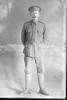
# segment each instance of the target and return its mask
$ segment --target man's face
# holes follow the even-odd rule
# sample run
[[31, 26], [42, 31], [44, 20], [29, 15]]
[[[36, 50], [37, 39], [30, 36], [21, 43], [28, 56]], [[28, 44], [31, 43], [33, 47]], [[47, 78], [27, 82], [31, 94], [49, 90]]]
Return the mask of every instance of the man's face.
[[31, 16], [33, 20], [37, 20], [38, 19], [40, 15], [39, 11], [33, 11], [35, 12], [30, 12], [30, 16]]

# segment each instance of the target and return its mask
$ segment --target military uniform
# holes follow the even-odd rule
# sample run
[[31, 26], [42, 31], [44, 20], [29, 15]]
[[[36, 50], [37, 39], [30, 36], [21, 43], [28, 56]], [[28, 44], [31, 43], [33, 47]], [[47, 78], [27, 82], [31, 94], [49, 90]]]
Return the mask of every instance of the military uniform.
[[32, 20], [30, 21], [29, 21], [25, 23], [24, 23], [21, 36], [24, 47], [24, 51], [23, 52], [25, 56], [25, 57], [29, 57], [33, 58], [37, 61], [36, 59], [41, 58], [42, 54], [43, 56], [43, 50], [44, 52], [43, 47], [45, 39], [45, 34], [46, 28], [44, 23], [39, 21], [36, 23], [32, 22], [34, 21]]
[[[36, 22], [32, 20], [29, 21], [23, 24], [23, 28], [21, 34], [21, 39], [24, 46], [24, 51], [23, 49], [25, 64], [25, 69], [26, 81], [25, 79], [26, 83], [26, 89], [29, 90], [31, 83], [30, 85], [31, 81], [30, 83], [31, 79], [31, 74], [33, 71], [34, 66], [33, 66], [34, 64], [33, 63], [35, 62], [37, 70], [37, 72], [39, 76], [38, 75], [39, 79], [38, 77], [39, 82], [40, 92], [43, 93], [45, 92], [43, 92], [44, 86], [44, 71], [45, 73], [44, 60], [43, 58], [44, 54], [44, 48], [45, 36], [46, 26], [45, 28], [45, 23], [38, 21]], [[40, 13], [41, 10], [42, 9], [37, 6], [33, 6], [28, 9], [30, 12], [31, 12], [35, 10], [37, 11], [37, 9]]]

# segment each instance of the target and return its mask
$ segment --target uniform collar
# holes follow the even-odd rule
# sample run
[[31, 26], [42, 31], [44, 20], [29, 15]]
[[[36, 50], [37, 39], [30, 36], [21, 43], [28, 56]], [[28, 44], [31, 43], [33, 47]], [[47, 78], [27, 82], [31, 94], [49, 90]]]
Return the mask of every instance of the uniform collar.
[[32, 24], [38, 25], [37, 24], [39, 23], [37, 22], [39, 21], [35, 22], [32, 20], [31, 19]]

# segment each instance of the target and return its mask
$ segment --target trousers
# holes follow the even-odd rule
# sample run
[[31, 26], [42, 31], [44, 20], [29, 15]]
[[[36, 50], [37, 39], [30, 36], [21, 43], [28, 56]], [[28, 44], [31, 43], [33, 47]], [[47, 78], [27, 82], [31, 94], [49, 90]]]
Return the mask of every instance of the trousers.
[[44, 62], [44, 58], [42, 57], [37, 57], [31, 58], [33, 57], [26, 57], [25, 55], [24, 59], [25, 63], [25, 73], [29, 74], [32, 73], [33, 73], [34, 69], [34, 63], [36, 65], [37, 73], [44, 73], [45, 71]]

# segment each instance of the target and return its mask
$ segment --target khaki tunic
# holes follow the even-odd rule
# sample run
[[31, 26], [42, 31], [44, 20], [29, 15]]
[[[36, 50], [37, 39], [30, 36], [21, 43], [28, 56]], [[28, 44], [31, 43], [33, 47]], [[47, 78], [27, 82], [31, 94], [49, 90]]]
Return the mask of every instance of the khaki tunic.
[[41, 57], [39, 56], [43, 55], [43, 51], [44, 47], [43, 49], [45, 38], [45, 34], [46, 28], [44, 23], [39, 21], [36, 23], [32, 22], [34, 21], [32, 20], [30, 21], [29, 21], [23, 24], [23, 28], [21, 34], [21, 39], [24, 46], [24, 48], [23, 52], [25, 56], [30, 57]]

